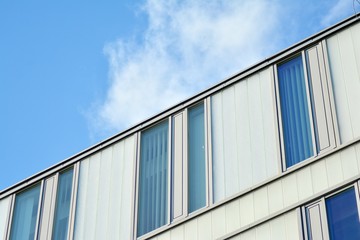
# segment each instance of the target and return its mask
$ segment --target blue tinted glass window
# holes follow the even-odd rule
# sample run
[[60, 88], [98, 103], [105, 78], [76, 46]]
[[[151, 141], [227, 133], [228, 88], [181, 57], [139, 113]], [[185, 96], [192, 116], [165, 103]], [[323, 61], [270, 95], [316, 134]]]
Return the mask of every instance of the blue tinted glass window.
[[70, 206], [72, 191], [73, 168], [60, 174], [59, 177], [57, 192], [55, 213], [53, 233], [52, 240], [60, 240], [67, 239], [68, 226], [69, 218]]
[[358, 210], [357, 205], [355, 191], [353, 187], [347, 190], [327, 199], [326, 204], [330, 240], [360, 240], [360, 226]]
[[309, 112], [303, 66], [301, 54], [299, 56], [288, 61], [278, 66], [278, 80], [281, 110], [282, 120], [283, 134], [285, 149], [286, 166], [289, 167], [310, 157], [313, 156], [313, 145], [311, 133]]
[[190, 108], [188, 114], [188, 179], [188, 191], [189, 211], [190, 213], [206, 205], [206, 186], [205, 163], [205, 141], [204, 118], [204, 108], [203, 104]]
[[35, 186], [16, 195], [15, 202], [14, 210], [11, 228], [10, 240], [34, 239], [35, 235], [35, 230], [36, 226], [39, 201], [40, 191], [40, 184]]
[[137, 234], [140, 236], [162, 226], [167, 223], [168, 193], [168, 122], [165, 121], [141, 133], [140, 165], [138, 211], [138, 217]]

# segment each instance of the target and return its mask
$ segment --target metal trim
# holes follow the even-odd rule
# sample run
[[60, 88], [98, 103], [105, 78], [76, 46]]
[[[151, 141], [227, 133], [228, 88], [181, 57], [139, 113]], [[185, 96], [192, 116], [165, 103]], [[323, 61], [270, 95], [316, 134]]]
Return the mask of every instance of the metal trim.
[[168, 173], [167, 192], [168, 190], [167, 195], [168, 200], [167, 203], [167, 224], [168, 226], [171, 222], [171, 208], [172, 204], [171, 197], [171, 175], [172, 163], [171, 159], [172, 155], [172, 130], [171, 132], [172, 126], [172, 116], [169, 116], [168, 119]]
[[80, 162], [77, 162], [73, 167], [73, 175], [72, 192], [72, 196], [70, 204], [69, 215], [69, 220], [68, 225], [69, 223], [68, 230], [67, 239], [72, 240], [73, 240], [74, 236], [75, 223], [76, 213], [77, 197], [79, 186], [80, 166]]
[[313, 157], [316, 157], [318, 154], [316, 143], [317, 137], [315, 131], [315, 123], [313, 113], [314, 111], [312, 101], [311, 103], [312, 97], [310, 92], [311, 90], [309, 84], [309, 77], [308, 79], [309, 73], [307, 67], [307, 60], [306, 55], [304, 49], [301, 53], [302, 61], [303, 65], [304, 77], [305, 82], [306, 90], [307, 97], [308, 109], [310, 124], [311, 131], [312, 135], [313, 147]]
[[42, 209], [41, 209], [44, 198], [43, 194], [44, 192], [44, 182], [45, 180], [43, 179], [40, 184], [40, 193], [38, 205], [37, 217], [36, 221], [35, 230], [34, 239], [38, 239], [39, 230], [40, 220]]
[[206, 207], [210, 206], [213, 202], [213, 198], [212, 167], [212, 147], [211, 118], [211, 97], [207, 97], [204, 101], [204, 118], [205, 124], [204, 122], [205, 134], [205, 150], [206, 178]]
[[133, 235], [133, 239], [134, 239], [138, 238], [137, 233], [137, 224], [138, 224], [137, 220], [138, 216], [138, 212], [139, 186], [140, 164], [141, 152], [141, 132], [138, 132], [136, 135], [136, 140], [137, 144], [136, 150], [135, 169], [135, 176], [134, 174], [135, 182], [135, 190], [134, 188], [135, 195], [134, 208]]
[[183, 212], [183, 217], [187, 217], [189, 213], [188, 207], [189, 205], [188, 201], [189, 197], [188, 193], [189, 189], [188, 184], [189, 184], [188, 177], [189, 177], [188, 170], [188, 108], [186, 108], [183, 112], [183, 184]]
[[130, 235], [130, 239], [136, 239], [136, 231], [135, 231], [137, 224], [136, 219], [137, 221], [137, 184], [138, 180], [137, 175], [138, 177], [137, 171], [138, 161], [137, 163], [138, 158], [139, 148], [138, 149], [139, 143], [140, 136], [139, 138], [140, 133], [135, 133], [134, 138], [135, 138], [134, 143], [134, 149], [133, 168], [132, 170], [133, 174], [132, 183], [131, 202], [131, 206], [132, 212], [131, 210]]
[[280, 154], [280, 158], [281, 162], [280, 166], [281, 168], [281, 172], [286, 172], [287, 168], [286, 164], [285, 149], [284, 139], [283, 134], [284, 136], [283, 130], [282, 115], [279, 90], [279, 86], [278, 81], [279, 81], [277, 67], [278, 69], [278, 64], [274, 64], [273, 67], [275, 92], [276, 103], [277, 111], [276, 116], [277, 114], [277, 120], [278, 134], [280, 149], [279, 148]]
[[330, 115], [332, 116], [328, 116], [332, 119], [332, 124], [331, 126], [333, 131], [334, 137], [334, 147], [338, 147], [341, 143], [340, 138], [340, 134], [337, 116], [335, 104], [335, 98], [334, 93], [333, 84], [330, 67], [327, 43], [325, 39], [324, 38], [321, 42], [321, 47], [322, 47], [324, 63], [326, 78], [326, 82], [328, 90], [328, 94], [330, 103]]

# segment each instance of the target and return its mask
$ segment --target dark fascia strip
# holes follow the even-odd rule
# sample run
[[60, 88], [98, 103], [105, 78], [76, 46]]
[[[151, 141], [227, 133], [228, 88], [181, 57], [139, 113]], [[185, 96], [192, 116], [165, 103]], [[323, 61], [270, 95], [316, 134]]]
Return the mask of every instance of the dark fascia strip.
[[147, 119], [142, 122], [131, 127], [124, 131], [119, 133], [84, 150], [66, 159], [61, 162], [50, 167], [10, 187], [0, 191], [0, 199], [28, 186], [33, 183], [53, 174], [73, 164], [110, 145], [150, 126], [158, 121], [167, 117], [199, 101], [200, 101], [234, 83], [240, 81], [253, 74], [260, 71], [265, 68], [291, 55], [292, 54], [310, 46], [315, 43], [359, 21], [360, 19], [355, 15], [350, 17], [299, 42], [290, 47], [243, 70], [238, 73], [227, 78], [221, 82], [187, 99]]
[[[245, 195], [269, 184], [284, 177], [285, 176], [309, 166], [319, 161], [324, 158], [328, 157], [341, 151], [345, 149], [353, 146], [360, 143], [360, 137], [341, 145], [313, 158], [302, 162], [296, 165], [292, 168], [275, 176], [238, 193], [230, 197], [224, 199], [206, 208], [204, 208], [189, 216], [183, 219], [157, 229], [137, 239], [144, 240], [153, 238], [160, 234], [170, 230], [195, 218], [214, 210], [219, 207], [223, 206]], [[333, 191], [335, 189], [337, 189], [346, 184], [360, 178], [360, 174], [344, 182], [324, 191], [314, 195], [293, 205], [281, 210], [255, 222], [248, 225], [235, 232], [230, 236], [232, 236], [245, 231], [251, 228], [276, 217], [292, 210], [307, 203], [312, 201], [325, 193]], [[229, 237], [228, 235], [225, 236]]]

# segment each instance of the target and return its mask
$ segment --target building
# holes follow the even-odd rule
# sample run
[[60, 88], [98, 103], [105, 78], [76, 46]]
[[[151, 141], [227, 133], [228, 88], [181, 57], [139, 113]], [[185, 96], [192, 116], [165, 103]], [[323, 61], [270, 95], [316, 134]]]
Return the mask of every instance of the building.
[[360, 19], [353, 16], [247, 69], [163, 112], [68, 159], [0, 192], [0, 239], [184, 239], [269, 239], [274, 240], [291, 239], [360, 239], [359, 207], [360, 153]]

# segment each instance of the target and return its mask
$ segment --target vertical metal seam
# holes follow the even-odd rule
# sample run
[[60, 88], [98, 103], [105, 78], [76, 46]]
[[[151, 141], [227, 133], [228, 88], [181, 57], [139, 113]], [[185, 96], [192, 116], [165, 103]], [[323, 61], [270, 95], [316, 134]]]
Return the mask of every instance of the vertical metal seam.
[[280, 99], [278, 79], [277, 64], [275, 64], [274, 63], [273, 68], [275, 87], [276, 103], [277, 111], [278, 121], [277, 123], [279, 131], [278, 133], [280, 142], [280, 148], [281, 166], [281, 172], [285, 172], [287, 170], [285, 152], [285, 146], [283, 132], [282, 116]]
[[189, 154], [188, 149], [188, 137], [189, 133], [188, 118], [188, 108], [186, 108], [183, 112], [183, 163], [183, 212], [183, 217], [187, 217], [189, 213], [188, 208], [189, 210], [189, 175], [188, 166], [189, 168], [188, 159]]
[[328, 51], [326, 40], [322, 40], [321, 45], [323, 53], [324, 64], [326, 77], [326, 82], [328, 89], [329, 97], [330, 113], [332, 121], [332, 127], [334, 138], [334, 144], [333, 148], [334, 148], [340, 145], [340, 135], [338, 121], [336, 111], [336, 106], [335, 101], [334, 92], [330, 67]]
[[205, 146], [206, 144], [207, 149], [206, 153], [208, 154], [206, 161], [207, 167], [206, 171], [207, 175], [207, 206], [211, 206], [213, 203], [213, 165], [212, 160], [213, 162], [212, 153], [212, 129], [211, 110], [211, 96], [210, 96], [205, 99], [206, 104], [206, 115], [205, 113], [206, 119], [206, 124], [207, 124], [206, 128], [207, 136]]
[[172, 154], [172, 116], [169, 116], [168, 119], [168, 144], [168, 177], [167, 182], [168, 186], [167, 207], [167, 224], [168, 226], [171, 222], [171, 207], [172, 203], [171, 196], [171, 173], [172, 165], [173, 165], [171, 160]]
[[40, 222], [42, 211], [41, 211], [43, 199], [44, 198], [43, 193], [44, 195], [44, 179], [42, 179], [40, 185], [40, 193], [38, 205], [37, 215], [35, 227], [34, 239], [38, 239], [38, 235], [40, 226], [39, 222]]
[[[316, 120], [314, 120], [313, 112], [312, 95], [311, 90], [313, 89], [310, 89], [308, 73], [307, 66], [307, 61], [305, 52], [304, 49], [301, 53], [303, 66], [304, 76], [306, 90], [306, 94], [308, 107], [310, 109], [308, 109], [310, 124], [310, 128], [312, 136], [313, 154], [310, 158], [318, 155], [316, 143], [317, 137], [317, 133], [316, 135], [315, 128]], [[307, 159], [302, 159], [305, 160]]]
[[134, 186], [135, 186], [134, 191], [134, 198], [135, 198], [133, 210], [133, 224], [132, 239], [136, 239], [137, 237], [137, 224], [138, 212], [139, 192], [139, 185], [140, 173], [139, 175], [140, 169], [140, 158], [141, 138], [141, 131], [140, 131], [134, 136], [136, 137], [135, 158], [134, 170], [135, 172], [134, 177], [135, 181]]

